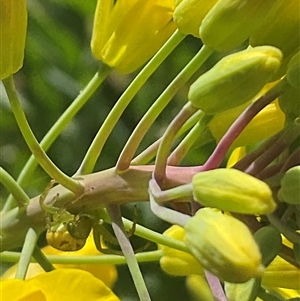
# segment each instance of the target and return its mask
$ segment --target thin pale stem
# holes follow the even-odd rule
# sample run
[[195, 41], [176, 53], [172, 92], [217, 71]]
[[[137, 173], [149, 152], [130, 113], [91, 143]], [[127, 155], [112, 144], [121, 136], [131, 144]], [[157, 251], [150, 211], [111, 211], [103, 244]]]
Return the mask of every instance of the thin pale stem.
[[[68, 108], [64, 112], [59, 118], [42, 140], [40, 144], [41, 148], [47, 151], [60, 134], [78, 112], [87, 102], [93, 94], [101, 84], [106, 78], [110, 71], [109, 67], [105, 65], [101, 65], [100, 69], [93, 77]], [[37, 161], [33, 155], [31, 155], [21, 172], [17, 180], [18, 184], [22, 186], [27, 178], [30, 177], [37, 165]], [[4, 206], [3, 210], [7, 211], [12, 208], [13, 202], [13, 195], [10, 195], [7, 200]]]
[[159, 195], [161, 191], [160, 188], [154, 179], [151, 179], [149, 183], [149, 192], [150, 204], [152, 212], [158, 217], [172, 224], [176, 224], [182, 227], [185, 227], [191, 217], [178, 211], [173, 210], [163, 206], [159, 205], [156, 201], [154, 194]]
[[28, 196], [27, 195], [16, 181], [10, 176], [8, 172], [6, 172], [1, 166], [0, 168], [0, 181], [8, 190], [14, 197], [16, 201], [19, 208], [24, 208], [29, 204], [30, 200]]
[[107, 209], [109, 214], [112, 221], [112, 227], [120, 245], [122, 251], [126, 259], [128, 267], [132, 276], [138, 294], [141, 301], [150, 301], [151, 299], [146, 286], [141, 272], [132, 247], [128, 238], [126, 234], [121, 215], [120, 208], [118, 205], [109, 205]]
[[207, 59], [212, 53], [212, 49], [208, 48], [207, 46], [203, 46], [201, 49], [194, 57], [186, 66], [175, 78], [164, 91], [149, 109], [140, 121], [128, 140], [119, 158], [116, 166], [116, 170], [119, 171], [126, 170], [129, 166], [132, 159], [140, 143], [147, 132], [151, 126], [160, 114], [169, 103], [179, 90], [191, 77], [201, 66]]
[[167, 164], [170, 165], [176, 165], [180, 164], [180, 163], [191, 148], [204, 131], [207, 125], [207, 124], [202, 123], [199, 121], [191, 130], [187, 135], [175, 149], [168, 158]]
[[31, 257], [34, 251], [38, 237], [37, 233], [31, 228], [30, 227], [26, 235], [24, 244], [22, 250], [20, 259], [17, 271], [15, 277], [16, 279], [20, 279], [24, 280], [30, 263]]
[[[148, 164], [155, 156], [157, 152], [159, 145], [161, 141], [161, 138], [160, 138], [152, 144], [146, 149], [132, 160], [131, 164], [134, 165], [139, 165]], [[198, 122], [201, 117], [201, 111], [197, 111], [192, 117], [188, 119], [188, 120], [182, 127], [176, 135], [175, 139], [176, 138], [180, 137], [180, 136], [191, 128]]]
[[198, 109], [193, 107], [189, 101], [182, 109], [180, 112], [173, 120], [167, 128], [163, 136], [160, 144], [158, 150], [156, 158], [154, 174], [154, 177], [159, 183], [166, 179], [166, 173], [167, 159], [171, 148], [177, 134], [179, 130], [184, 124]]
[[126, 108], [129, 104], [136, 94], [141, 88], [147, 80], [155, 71], [165, 59], [183, 39], [185, 36], [177, 31], [176, 31], [160, 50], [157, 53], [142, 70], [133, 81], [119, 99], [109, 114], [100, 128], [97, 134], [89, 148], [76, 174], [86, 174], [92, 172], [97, 160], [100, 155], [105, 143], [116, 124]]
[[[97, 254], [99, 255], [84, 255], [86, 256], [74, 255], [70, 256], [64, 255], [45, 255], [46, 259], [52, 264], [69, 264], [73, 265], [82, 264], [106, 264], [123, 265], [127, 263], [125, 256], [115, 255]], [[138, 262], [158, 262], [163, 255], [163, 250], [152, 251], [139, 253], [135, 254], [135, 256]], [[1, 253], [0, 254], [0, 258], [1, 262], [10, 262], [15, 263], [19, 261], [21, 256], [19, 252], [6, 251]], [[32, 256], [30, 262], [34, 263], [39, 262]], [[47, 269], [43, 267], [45, 270]]]
[[220, 281], [216, 276], [209, 272], [210, 271], [205, 270], [205, 276], [212, 292], [214, 296], [216, 301], [228, 301], [227, 297], [226, 297], [223, 289], [221, 285]]
[[80, 182], [73, 179], [62, 172], [50, 159], [46, 154], [39, 144], [34, 135], [28, 123], [18, 97], [12, 76], [11, 76], [3, 80], [3, 83], [7, 93], [11, 106], [14, 115], [18, 125], [23, 137], [27, 144], [30, 150], [35, 157], [38, 162], [48, 175], [63, 186], [76, 194], [83, 193], [84, 187]]

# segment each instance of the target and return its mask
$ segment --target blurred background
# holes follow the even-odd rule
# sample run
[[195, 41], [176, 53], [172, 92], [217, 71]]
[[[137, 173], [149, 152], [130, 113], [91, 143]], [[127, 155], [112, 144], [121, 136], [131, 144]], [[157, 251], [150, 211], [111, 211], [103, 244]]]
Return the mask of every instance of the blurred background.
[[[99, 64], [91, 55], [90, 42], [96, 0], [83, 1], [79, 0], [28, 0], [29, 22], [24, 67], [15, 76], [16, 83], [25, 113], [39, 142], [59, 117], [72, 102], [97, 71]], [[110, 75], [50, 148], [48, 154], [61, 170], [71, 176], [78, 168], [91, 142], [105, 118], [119, 97], [139, 71], [128, 75], [120, 75], [114, 72]], [[124, 113], [106, 144], [94, 170], [98, 171], [114, 166], [127, 139], [137, 123], [153, 102], [178, 73], [200, 49], [201, 41], [192, 37], [187, 37], [174, 51], [147, 82]], [[16, 179], [31, 154], [19, 131], [2, 86], [1, 85], [0, 102], [0, 131], [1, 135], [0, 148], [0, 165]], [[140, 265], [153, 301], [190, 300], [185, 287], [185, 278], [170, 277], [160, 270], [158, 262]], [[152, 127], [140, 146], [139, 152], [161, 136], [166, 127], [187, 100], [188, 87], [195, 78], [218, 58], [214, 56], [177, 95]], [[121, 266], [119, 270], [119, 277], [114, 290], [121, 299], [134, 301], [138, 299], [131, 277], [126, 266]], [[137, 222], [162, 233], [169, 225], [159, 220], [150, 212], [148, 203], [137, 204]], [[38, 167], [23, 187], [30, 197], [42, 193], [50, 178]], [[207, 154], [211, 152], [214, 145], [210, 143], [200, 150], [196, 148], [188, 155], [185, 164], [201, 164]], [[124, 216], [132, 219], [133, 203], [122, 207]], [[8, 192], [1, 186], [0, 195], [2, 202], [7, 198]], [[138, 238], [133, 238], [134, 247], [142, 246], [145, 242]]]

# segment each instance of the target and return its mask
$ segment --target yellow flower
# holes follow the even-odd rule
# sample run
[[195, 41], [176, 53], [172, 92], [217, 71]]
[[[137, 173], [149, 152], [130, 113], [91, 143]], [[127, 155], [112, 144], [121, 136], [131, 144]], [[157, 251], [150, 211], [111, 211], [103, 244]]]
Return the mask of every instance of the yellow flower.
[[[168, 247], [164, 246], [160, 246], [160, 248], [163, 252], [163, 256], [160, 260], [160, 265], [163, 271], [171, 275], [176, 276], [184, 276], [192, 274], [198, 274], [204, 276], [204, 271], [200, 264], [191, 254], [181, 251]], [[178, 240], [183, 241], [184, 240], [185, 232], [184, 228], [174, 225], [168, 229], [164, 233], [164, 235], [174, 238]]]
[[120, 299], [100, 280], [96, 278], [88, 272], [76, 269], [60, 269], [48, 273], [44, 273], [25, 281], [15, 279], [5, 280], [1, 280], [0, 291], [2, 300], [19, 301], [30, 301], [34, 300], [43, 301], [55, 301], [53, 300], [68, 301], [72, 300], [81, 301], [89, 300], [94, 301], [119, 301]]
[[98, 0], [95, 15], [93, 32], [91, 44], [92, 52], [97, 59], [102, 61], [109, 66], [114, 68], [122, 73], [130, 73], [145, 63], [163, 44], [175, 30], [175, 25], [172, 21], [172, 17], [174, 8], [174, 0], [167, 0], [163, 1], [155, 0], [118, 0], [115, 5], [113, 0]]
[[[116, 281], [117, 275], [117, 271], [114, 265], [108, 264], [60, 264], [56, 264], [54, 268], [61, 269], [61, 268], [68, 269], [66, 268], [86, 270], [94, 276], [103, 281], [107, 286], [112, 287]], [[74, 252], [66, 252], [60, 251], [49, 246], [44, 247], [42, 250], [44, 254], [49, 255], [77, 256], [99, 255], [101, 254], [95, 247], [92, 235], [90, 235], [87, 240], [86, 245], [81, 250]], [[31, 263], [29, 266], [26, 277], [26, 279], [29, 279], [45, 272], [38, 263]], [[14, 265], [3, 274], [2, 279], [10, 279], [14, 278], [18, 265]]]
[[27, 27], [27, 19], [26, 0], [1, 0], [0, 3], [0, 79], [3, 79], [17, 72], [21, 68], [23, 64], [25, 43]]

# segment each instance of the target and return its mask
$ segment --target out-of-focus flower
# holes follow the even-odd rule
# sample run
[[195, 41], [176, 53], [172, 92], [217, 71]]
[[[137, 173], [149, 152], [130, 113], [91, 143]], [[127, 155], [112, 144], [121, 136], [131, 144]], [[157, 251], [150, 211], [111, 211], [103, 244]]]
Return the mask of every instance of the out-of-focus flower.
[[[245, 40], [249, 38], [251, 34], [259, 30], [268, 12], [276, 5], [278, 1], [270, 0], [259, 1], [255, 0], [247, 0], [249, 1], [241, 0], [219, 0], [207, 14], [203, 20], [200, 27], [200, 37], [204, 44], [218, 51], [229, 51], [241, 45]], [[269, 45], [268, 43], [263, 45]]]
[[[55, 268], [60, 269], [62, 268], [67, 269], [69, 268], [74, 269], [79, 269], [87, 271], [96, 277], [104, 282], [106, 286], [112, 287], [116, 280], [117, 276], [117, 272], [115, 266], [110, 264], [54, 264]], [[60, 251], [50, 246], [47, 246], [42, 249], [43, 253], [47, 255], [77, 256], [100, 255], [102, 254], [96, 249], [93, 239], [92, 235], [90, 235], [87, 240], [86, 244], [81, 250], [74, 252], [66, 252]], [[26, 279], [29, 279], [45, 272], [38, 263], [30, 263], [26, 276]], [[10, 279], [14, 278], [18, 265], [14, 265], [3, 274], [2, 279]]]
[[3, 79], [15, 73], [22, 67], [24, 58], [24, 52], [27, 28], [27, 17], [26, 0], [1, 0], [0, 3], [0, 79]]
[[253, 278], [261, 276], [264, 270], [261, 260], [261, 255], [258, 247], [249, 229], [239, 220], [231, 216], [226, 215], [215, 209], [211, 208], [203, 208], [198, 211], [195, 216], [190, 219], [185, 228], [185, 242], [191, 252], [200, 262], [202, 266], [220, 278], [221, 280], [236, 283], [241, 283]]
[[176, 6], [173, 17], [176, 24], [181, 32], [185, 34], [190, 34], [196, 37], [199, 37], [199, 29], [202, 21], [205, 16], [208, 12], [214, 5], [218, 1], [216, 0], [205, 1], [201, 0], [184, 0], [180, 1], [175, 1], [175, 6]]
[[272, 192], [269, 186], [262, 181], [244, 172], [235, 169], [217, 168], [219, 169], [210, 170], [197, 173], [192, 179], [193, 193], [194, 200], [205, 206], [216, 208], [220, 210], [240, 213], [245, 214], [256, 214], [258, 215], [270, 213], [275, 210], [276, 204], [272, 197]]
[[[158, 247], [163, 251], [163, 255], [160, 261], [160, 265], [163, 271], [171, 275], [176, 276], [184, 276], [192, 274], [198, 274], [204, 276], [204, 271], [200, 264], [191, 254], [181, 251], [162, 245]], [[181, 226], [174, 225], [171, 227], [162, 234], [176, 239], [182, 241], [184, 240], [185, 230]]]
[[28, 301], [37, 300], [41, 301], [52, 300], [68, 301], [72, 300], [81, 301], [89, 300], [94, 301], [118, 301], [120, 300], [103, 282], [92, 275], [88, 272], [76, 269], [59, 269], [48, 273], [44, 273], [25, 281], [15, 279], [1, 280], [0, 290], [1, 296], [3, 300], [18, 301]]
[[[285, 115], [280, 108], [277, 100], [268, 105], [255, 116], [236, 139], [232, 145], [232, 147], [246, 146], [249, 145], [254, 144], [267, 138], [272, 136], [278, 132], [284, 127], [285, 121]], [[209, 124], [209, 128], [212, 134], [218, 143], [232, 124], [237, 118], [246, 108], [251, 103], [247, 103], [237, 107], [220, 113], [215, 115], [212, 119]]]
[[188, 96], [193, 106], [200, 109], [205, 113], [209, 115], [213, 115], [238, 106], [247, 102], [261, 90], [267, 82], [271, 81], [273, 76], [279, 68], [282, 56], [280, 50], [276, 48], [268, 46], [251, 48], [226, 56], [221, 60], [211, 69], [201, 76], [191, 85]]
[[246, 147], [242, 146], [244, 147], [238, 147], [233, 150], [227, 162], [227, 168], [231, 168], [233, 166], [241, 159], [246, 155]]
[[280, 74], [284, 74], [287, 64], [290, 60], [293, 55], [300, 49], [300, 12], [300, 2], [293, 0], [280, 0], [273, 10], [264, 18], [264, 22], [261, 26], [262, 30], [257, 31], [251, 35], [250, 39], [250, 43], [252, 46], [267, 45], [271, 45], [278, 48], [282, 51], [284, 57], [282, 65], [280, 69]]
[[157, 52], [174, 31], [176, 27], [172, 19], [174, 8], [174, 0], [158, 1], [160, 0], [150, 0], [146, 1], [140, 0], [119, 0], [114, 4], [115, 0], [98, 0], [95, 16], [91, 46], [93, 55], [99, 60], [122, 73], [129, 73], [135, 70], [145, 63], [155, 52]]

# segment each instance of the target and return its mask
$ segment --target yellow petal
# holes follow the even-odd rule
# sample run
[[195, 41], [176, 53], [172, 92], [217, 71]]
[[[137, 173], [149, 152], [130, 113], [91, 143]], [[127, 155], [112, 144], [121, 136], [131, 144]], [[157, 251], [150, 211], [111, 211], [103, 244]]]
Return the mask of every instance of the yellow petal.
[[94, 301], [118, 301], [120, 300], [103, 282], [92, 275], [88, 272], [76, 269], [60, 269], [47, 273], [41, 274], [27, 281], [30, 284], [38, 286], [44, 293], [49, 301], [55, 300], [64, 301], [76, 300], [77, 301], [87, 301], [85, 300]]
[[[54, 265], [56, 269], [66, 268], [81, 269], [89, 272], [96, 277], [104, 282], [107, 286], [112, 287], [117, 279], [117, 271], [114, 265], [108, 264], [56, 264]], [[81, 250], [74, 252], [63, 252], [49, 246], [44, 247], [42, 250], [44, 254], [49, 255], [75, 256], [77, 256], [102, 255], [95, 247], [92, 235], [90, 235], [87, 240], [86, 245]], [[35, 263], [30, 263], [26, 276], [26, 279], [29, 279], [38, 275], [45, 272], [39, 264]], [[17, 264], [10, 268], [2, 275], [1, 279], [13, 279], [17, 270], [18, 266]]]
[[42, 291], [39, 287], [33, 284], [29, 284], [25, 281], [16, 279], [12, 279], [10, 280], [2, 280], [0, 283], [0, 292], [1, 300], [6, 301], [31, 301], [35, 300], [42, 301], [47, 301], [46, 297]]
[[118, 0], [113, 8], [109, 17], [109, 21], [107, 27], [101, 27], [102, 21], [100, 20], [102, 16], [101, 13], [98, 13], [99, 2], [96, 10], [94, 31], [91, 45], [93, 54], [97, 59], [101, 60], [106, 64], [117, 69], [120, 73], [128, 73], [133, 71], [147, 61], [162, 45], [169, 37], [175, 29], [175, 25], [172, 21], [172, 15], [174, 7], [174, 3], [170, 0], [166, 1], [146, 1], [136, 0], [132, 1], [124, 0]]
[[[184, 276], [194, 274], [204, 275], [204, 271], [200, 264], [191, 254], [164, 246], [160, 246], [160, 248], [163, 252], [163, 256], [160, 260], [160, 265], [163, 271], [171, 275], [176, 276]], [[174, 225], [164, 232], [164, 235], [183, 241], [184, 239], [185, 232], [184, 228]]]
[[289, 263], [279, 256], [276, 257], [267, 268], [262, 278], [262, 285], [269, 287], [275, 287], [293, 289], [300, 289], [300, 269], [297, 268]]
[[3, 79], [18, 71], [23, 65], [25, 43], [27, 27], [27, 19], [26, 0], [1, 0], [0, 3], [0, 79]]

